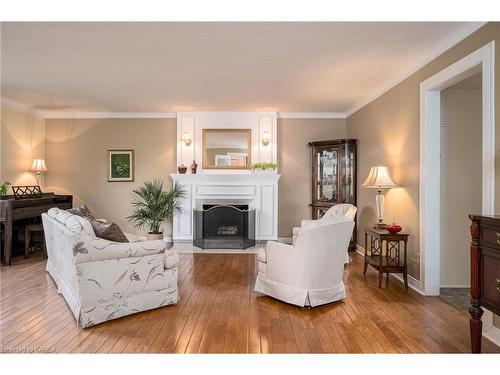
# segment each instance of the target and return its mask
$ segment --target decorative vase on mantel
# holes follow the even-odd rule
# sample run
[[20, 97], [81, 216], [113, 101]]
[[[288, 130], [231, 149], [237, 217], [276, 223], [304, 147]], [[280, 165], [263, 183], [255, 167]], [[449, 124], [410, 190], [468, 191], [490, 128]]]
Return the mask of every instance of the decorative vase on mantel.
[[198, 166], [196, 162], [195, 161], [194, 159], [193, 162], [191, 165], [191, 172], [192, 174], [196, 174], [197, 172], [197, 168]]
[[187, 170], [187, 167], [182, 164], [178, 167], [178, 173], [181, 174], [186, 174]]

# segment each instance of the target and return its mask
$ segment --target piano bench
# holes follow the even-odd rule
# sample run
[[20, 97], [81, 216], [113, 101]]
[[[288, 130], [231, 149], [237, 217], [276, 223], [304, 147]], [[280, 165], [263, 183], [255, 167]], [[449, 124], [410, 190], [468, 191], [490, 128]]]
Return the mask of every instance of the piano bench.
[[[25, 226], [25, 258], [29, 258], [29, 251], [32, 234], [32, 233], [37, 232], [43, 232], [43, 225], [41, 224], [28, 224], [26, 225]], [[46, 246], [45, 243], [45, 238], [43, 244], [44, 257], [46, 258], [47, 256]]]

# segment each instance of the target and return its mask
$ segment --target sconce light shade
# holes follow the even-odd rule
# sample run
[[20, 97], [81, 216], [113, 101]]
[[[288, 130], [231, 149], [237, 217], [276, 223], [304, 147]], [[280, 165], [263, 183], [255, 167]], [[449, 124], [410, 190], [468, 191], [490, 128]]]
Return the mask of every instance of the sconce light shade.
[[269, 131], [264, 131], [261, 141], [264, 146], [266, 146], [270, 143], [271, 139], [271, 136]]
[[189, 146], [192, 142], [192, 140], [189, 133], [188, 132], [184, 132], [181, 138], [183, 142], [186, 146]]
[[31, 169], [32, 172], [38, 172], [36, 173], [46, 172], [47, 170], [44, 159], [33, 159], [33, 161]]

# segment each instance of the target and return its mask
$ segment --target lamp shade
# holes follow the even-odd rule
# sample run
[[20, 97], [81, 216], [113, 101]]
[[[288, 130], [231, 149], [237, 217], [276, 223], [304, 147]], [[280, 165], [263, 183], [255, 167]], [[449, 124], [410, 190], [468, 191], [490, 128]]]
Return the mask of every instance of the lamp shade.
[[44, 159], [33, 159], [32, 168], [31, 166], [31, 171], [36, 172], [46, 172], [47, 170]]
[[377, 166], [371, 167], [370, 171], [368, 176], [361, 186], [368, 188], [385, 189], [393, 188], [398, 186], [391, 178], [387, 167], [379, 165]]

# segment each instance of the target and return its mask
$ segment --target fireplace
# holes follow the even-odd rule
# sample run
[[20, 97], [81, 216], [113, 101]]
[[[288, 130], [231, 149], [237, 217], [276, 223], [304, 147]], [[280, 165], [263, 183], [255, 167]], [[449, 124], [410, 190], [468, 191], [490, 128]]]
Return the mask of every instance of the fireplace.
[[193, 244], [198, 247], [204, 249], [245, 249], [255, 245], [255, 209], [251, 209], [248, 205], [230, 204], [203, 204], [202, 209], [194, 209], [193, 215], [194, 219], [194, 235]]

